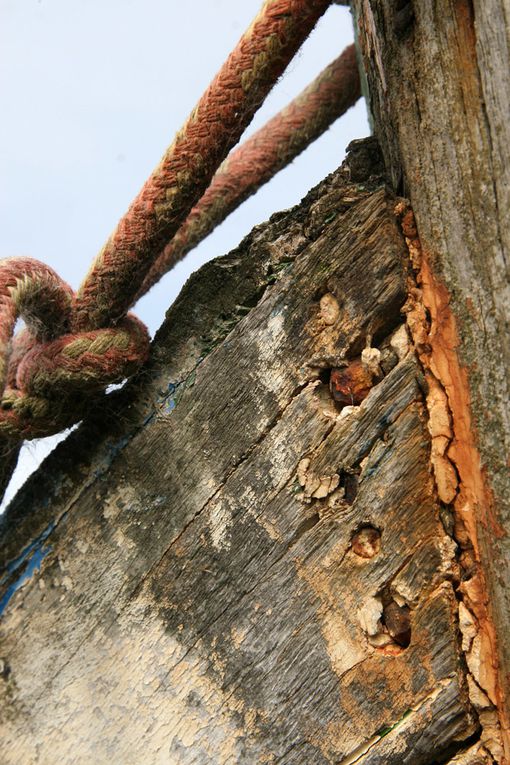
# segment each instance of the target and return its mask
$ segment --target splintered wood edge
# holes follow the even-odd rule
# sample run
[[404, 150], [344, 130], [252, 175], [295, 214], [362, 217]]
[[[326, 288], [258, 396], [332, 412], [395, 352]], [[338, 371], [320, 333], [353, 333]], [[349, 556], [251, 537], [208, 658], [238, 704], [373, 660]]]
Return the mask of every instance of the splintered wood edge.
[[502, 533], [493, 514], [493, 498], [482, 471], [480, 455], [476, 445], [470, 413], [470, 399], [467, 370], [461, 366], [458, 355], [459, 339], [456, 321], [450, 306], [450, 297], [445, 286], [433, 273], [427, 253], [422, 250], [412, 210], [401, 201], [395, 209], [401, 220], [415, 274], [416, 288], [411, 284], [405, 311], [417, 354], [423, 367], [428, 388], [426, 398], [428, 417], [428, 429], [431, 436], [431, 460], [439, 499], [453, 514], [452, 534], [460, 549], [459, 563], [465, 573], [458, 587], [460, 613], [459, 622], [463, 635], [462, 648], [466, 656], [466, 664], [471, 678], [467, 680], [471, 701], [480, 714], [488, 750], [500, 762], [504, 752], [497, 741], [505, 736], [490, 709], [491, 705], [498, 711], [498, 715], [504, 723], [504, 699], [496, 659], [498, 641], [488, 602], [486, 578], [481, 561], [478, 537], [480, 522], [497, 535]]

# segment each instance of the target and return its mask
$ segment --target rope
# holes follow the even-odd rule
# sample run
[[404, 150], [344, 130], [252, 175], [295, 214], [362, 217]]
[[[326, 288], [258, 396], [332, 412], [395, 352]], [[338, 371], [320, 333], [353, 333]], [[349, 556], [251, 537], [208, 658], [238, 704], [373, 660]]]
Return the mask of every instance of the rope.
[[98, 256], [78, 293], [75, 308], [74, 329], [78, 331], [101, 327], [121, 317], [132, 303], [155, 257], [175, 233], [206, 189], [215, 171], [239, 138], [263, 100], [329, 4], [329, 0], [267, 0], [259, 13], [206, 91], [147, 182]]
[[[348, 49], [301, 95], [231, 156], [219, 169], [210, 188], [197, 205], [214, 174], [281, 73], [328, 5], [330, 0], [267, 0], [261, 11], [205, 93], [188, 120], [94, 262], [77, 295], [51, 268], [28, 258], [0, 261], [0, 391], [0, 434], [6, 444], [53, 433], [81, 419], [92, 396], [133, 373], [148, 357], [149, 341], [147, 330], [127, 309], [153, 283], [237, 205], [303, 149], [360, 95], [353, 48]], [[12, 338], [17, 318], [23, 318], [27, 327]]]
[[[131, 374], [148, 358], [149, 338], [146, 328], [135, 316], [128, 315], [112, 327], [80, 333], [69, 333], [75, 296], [72, 289], [49, 267], [35, 260], [20, 258], [0, 261], [0, 386], [3, 391], [0, 413], [0, 435], [13, 439], [32, 438], [57, 432], [79, 420], [91, 395], [103, 390], [108, 384], [120, 381]], [[26, 327], [10, 341], [18, 317], [25, 321]]]
[[237, 207], [297, 156], [360, 98], [360, 84], [354, 45], [351, 45], [334, 61], [295, 99], [243, 144], [232, 152], [220, 167], [207, 190], [179, 230], [154, 263], [146, 277], [138, 294], [137, 299], [147, 292], [166, 273], [192, 249], [196, 246]]

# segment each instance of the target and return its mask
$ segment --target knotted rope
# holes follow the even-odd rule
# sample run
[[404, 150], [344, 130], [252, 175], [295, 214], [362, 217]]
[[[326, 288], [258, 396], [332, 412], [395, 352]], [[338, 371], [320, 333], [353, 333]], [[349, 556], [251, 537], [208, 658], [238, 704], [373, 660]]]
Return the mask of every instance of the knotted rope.
[[[15, 439], [31, 438], [56, 432], [81, 418], [88, 396], [103, 390], [108, 384], [122, 380], [140, 366], [148, 357], [149, 339], [146, 327], [135, 317], [129, 314], [112, 327], [78, 333], [70, 333], [75, 296], [72, 289], [49, 267], [35, 260], [21, 258], [4, 260], [0, 264], [0, 386], [3, 391], [0, 413], [0, 434]], [[27, 326], [11, 340], [16, 321], [21, 316]]]
[[[3, 393], [0, 405], [0, 435], [13, 441], [54, 433], [81, 419], [92, 395], [129, 375], [147, 359], [149, 345], [148, 333], [141, 322], [126, 312], [131, 304], [238, 204], [304, 148], [360, 96], [353, 49], [349, 49], [299, 97], [231, 156], [218, 172], [207, 193], [202, 197], [215, 172], [251, 120], [252, 116], [329, 3], [324, 0], [267, 0], [260, 12], [205, 93], [188, 120], [94, 262], [77, 294], [49, 267], [30, 259], [11, 259], [0, 262], [0, 385]], [[23, 318], [27, 328], [11, 339], [18, 316]]]

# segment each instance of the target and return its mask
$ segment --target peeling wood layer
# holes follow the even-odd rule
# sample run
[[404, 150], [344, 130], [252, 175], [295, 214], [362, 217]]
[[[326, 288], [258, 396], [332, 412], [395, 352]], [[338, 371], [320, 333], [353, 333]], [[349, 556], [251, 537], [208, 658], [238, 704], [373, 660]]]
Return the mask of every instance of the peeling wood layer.
[[[401, 312], [408, 295], [408, 251], [394, 213], [395, 198], [381, 183], [374, 141], [356, 143], [345, 165], [295, 208], [256, 230], [234, 253], [207, 266], [189, 281], [157, 338], [151, 365], [128, 389], [106, 399], [106, 407], [62, 444], [14, 502], [3, 520], [3, 615], [0, 624], [0, 716], [3, 764], [51, 765], [55, 762], [192, 765], [275, 764], [425, 765], [478, 751], [481, 710], [472, 705], [461, 642], [471, 638], [468, 613], [461, 625], [455, 588], [459, 575], [456, 546], [448, 532], [431, 471], [424, 376], [409, 342]], [[363, 377], [363, 396], [356, 397], [360, 373]]]
[[492, 524], [492, 533], [497, 535], [496, 521], [490, 514], [493, 503], [482, 474], [480, 457], [474, 441], [470, 412], [469, 389], [466, 370], [460, 366], [457, 352], [459, 341], [455, 319], [450, 308], [450, 300], [447, 290], [433, 275], [427, 255], [422, 251], [412, 211], [400, 202], [395, 210], [400, 217], [416, 275], [416, 286], [411, 286], [409, 299], [404, 309], [418, 356], [423, 367], [427, 386], [426, 403], [428, 415], [428, 427], [431, 437], [431, 459], [438, 495], [446, 513], [451, 512], [451, 533], [459, 547], [459, 563], [462, 574], [457, 590], [459, 601], [459, 623], [468, 671], [468, 686], [472, 703], [478, 710], [484, 729], [482, 737], [491, 755], [499, 762], [503, 757], [497, 711], [504, 718], [504, 699], [498, 674], [497, 639], [490, 612], [484, 571], [481, 564], [478, 536], [478, 523]]

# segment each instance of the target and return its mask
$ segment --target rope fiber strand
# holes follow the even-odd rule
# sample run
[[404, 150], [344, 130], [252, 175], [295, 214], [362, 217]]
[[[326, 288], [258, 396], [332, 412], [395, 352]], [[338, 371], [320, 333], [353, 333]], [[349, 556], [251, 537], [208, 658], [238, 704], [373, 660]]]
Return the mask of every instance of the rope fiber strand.
[[[73, 290], [48, 266], [27, 257], [0, 261], [0, 383], [3, 392], [0, 409], [0, 435], [12, 439], [33, 438], [57, 432], [79, 420], [92, 394], [103, 390], [108, 384], [120, 381], [131, 374], [148, 358], [149, 338], [146, 328], [136, 317], [129, 315], [112, 327], [81, 333], [69, 333], [74, 296]], [[11, 340], [14, 327], [19, 316], [24, 319], [26, 326]]]
[[[1, 490], [14, 466], [18, 445], [24, 439], [53, 434], [82, 419], [93, 397], [135, 372], [149, 355], [149, 335], [143, 324], [127, 308], [245, 199], [298, 154], [360, 97], [360, 87], [353, 45], [320, 74], [307, 89], [224, 161], [266, 96], [331, 0], [268, 0], [206, 92], [94, 262], [77, 294], [49, 267], [27, 257], [0, 261], [0, 430]], [[24, 319], [26, 327], [12, 337], [18, 317]]]

